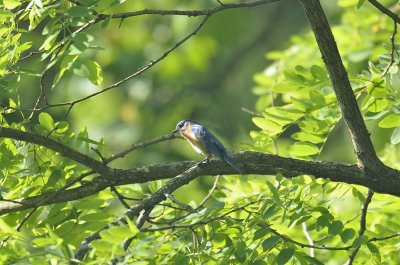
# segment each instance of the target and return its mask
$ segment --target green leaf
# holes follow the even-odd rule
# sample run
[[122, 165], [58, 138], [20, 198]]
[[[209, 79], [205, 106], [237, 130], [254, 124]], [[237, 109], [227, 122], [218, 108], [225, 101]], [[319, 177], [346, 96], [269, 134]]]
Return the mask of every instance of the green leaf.
[[92, 83], [96, 85], [100, 85], [101, 84], [103, 80], [103, 76], [101, 67], [100, 66], [97, 62], [93, 61], [89, 60], [91, 61], [85, 61], [84, 65], [85, 65], [89, 72], [88, 73], [88, 78]]
[[328, 227], [328, 230], [329, 234], [333, 235], [337, 235], [342, 232], [344, 226], [342, 222], [338, 220], [333, 221]]
[[296, 140], [303, 142], [307, 142], [314, 143], [314, 144], [321, 143], [325, 141], [325, 139], [323, 136], [306, 132], [300, 131], [302, 132], [297, 132], [293, 134], [292, 135], [291, 137]]
[[385, 86], [385, 81], [379, 77], [376, 78], [375, 77], [367, 87], [367, 91], [369, 95], [375, 98], [380, 99], [384, 98], [387, 96], [388, 92]]
[[387, 116], [382, 120], [378, 123], [378, 126], [382, 128], [391, 128], [395, 127], [400, 126], [400, 115], [394, 114], [390, 114]]
[[321, 107], [325, 105], [326, 104], [324, 95], [322, 93], [312, 90], [314, 91], [310, 91], [310, 98], [312, 102], [316, 106]]
[[294, 107], [299, 110], [305, 112], [313, 108], [312, 103], [303, 99], [299, 99], [295, 97], [291, 96], [290, 99]]
[[122, 225], [118, 226], [112, 226], [109, 228], [100, 232], [100, 235], [103, 240], [112, 243], [117, 244], [127, 238], [132, 236], [132, 234], [130, 231], [129, 227], [125, 225]]
[[278, 83], [272, 87], [272, 89], [274, 92], [281, 93], [285, 93], [295, 91], [298, 89], [298, 86], [290, 82], [284, 81], [279, 83]]
[[3, 4], [5, 8], [11, 10], [21, 5], [22, 3], [16, 0], [3, 0]]
[[376, 112], [380, 112], [385, 109], [389, 104], [388, 100], [386, 99], [376, 99], [370, 103], [368, 107], [368, 111], [378, 113]]
[[325, 213], [323, 214], [317, 218], [316, 225], [315, 223], [317, 231], [319, 231], [326, 227], [330, 225], [330, 221], [334, 218], [333, 217], [332, 215], [328, 213]]
[[357, 10], [358, 9], [364, 4], [365, 0], [358, 0], [357, 6]]
[[80, 18], [85, 17], [90, 15], [90, 9], [84, 6], [73, 6], [66, 12], [67, 14], [68, 15], [72, 17], [76, 17]]
[[266, 219], [267, 219], [271, 216], [276, 212], [276, 205], [274, 204], [272, 205], [266, 209], [266, 210], [263, 214], [263, 218]]
[[274, 199], [275, 197], [275, 202], [279, 202], [280, 201], [280, 197], [277, 189], [271, 182], [267, 181], [266, 182], [266, 183], [269, 188], [269, 189], [273, 195]]
[[272, 134], [277, 134], [281, 132], [282, 132], [283, 128], [282, 126], [272, 121], [265, 118], [259, 117], [253, 117], [252, 120], [255, 124], [257, 126], [263, 130], [264, 130]]
[[36, 238], [31, 241], [31, 242], [34, 246], [41, 247], [48, 245], [52, 245], [54, 244], [54, 240], [50, 238], [46, 238], [42, 237], [40, 238]]
[[246, 261], [246, 248], [247, 250], [246, 244], [241, 241], [239, 241], [236, 246], [234, 253], [235, 258], [240, 262], [242, 263]]
[[174, 248], [169, 244], [165, 243], [161, 245], [157, 248], [158, 252], [158, 253], [163, 254], [169, 254], [173, 252], [174, 252]]
[[327, 71], [323, 68], [317, 65], [312, 65], [310, 69], [311, 73], [315, 79], [320, 80], [326, 80], [328, 78]]
[[292, 248], [289, 248], [281, 250], [279, 254], [277, 255], [276, 260], [277, 264], [280, 265], [286, 264], [293, 256], [294, 254], [294, 249]]
[[346, 243], [347, 242], [354, 237], [355, 233], [355, 230], [351, 228], [346, 228], [348, 229], [343, 230], [341, 234], [341, 239], [343, 243]]
[[354, 197], [359, 199], [361, 203], [362, 201], [362, 204], [365, 200], [365, 196], [359, 191], [354, 187], [352, 189], [352, 193]]
[[39, 114], [39, 121], [40, 125], [41, 125], [45, 128], [50, 131], [54, 128], [54, 122], [53, 118], [47, 113], [43, 112]]
[[305, 80], [305, 78], [301, 75], [297, 74], [295, 71], [287, 69], [286, 69], [282, 71], [284, 75], [289, 81], [292, 81], [295, 85], [296, 83], [303, 84]]
[[400, 127], [396, 127], [393, 132], [391, 136], [390, 143], [391, 141], [391, 144], [395, 145], [399, 143], [400, 141]]
[[310, 143], [304, 142], [296, 142], [296, 143], [292, 145], [288, 148], [288, 152], [293, 156], [307, 156], [314, 155], [319, 153], [319, 148], [315, 145]]
[[52, 88], [54, 88], [58, 83], [66, 71], [71, 69], [75, 62], [79, 56], [80, 55], [68, 55], [64, 57], [60, 65], [60, 69], [55, 76], [53, 81]]
[[367, 246], [370, 251], [372, 255], [372, 260], [374, 264], [381, 264], [381, 255], [379, 250], [376, 246], [376, 245], [370, 242], [367, 242]]
[[281, 237], [276, 236], [272, 236], [268, 238], [263, 241], [262, 246], [264, 251], [266, 251], [273, 247], [279, 242], [280, 238]]
[[59, 30], [57, 29], [47, 36], [45, 40], [41, 46], [40, 46], [39, 50], [42, 50], [49, 51], [56, 39], [59, 34]]
[[104, 29], [108, 26], [112, 18], [112, 16], [107, 16], [105, 20], [102, 22], [101, 27]]
[[352, 246], [354, 248], [361, 246], [363, 244], [367, 243], [368, 241], [368, 237], [365, 235], [363, 235], [358, 237], [353, 241]]

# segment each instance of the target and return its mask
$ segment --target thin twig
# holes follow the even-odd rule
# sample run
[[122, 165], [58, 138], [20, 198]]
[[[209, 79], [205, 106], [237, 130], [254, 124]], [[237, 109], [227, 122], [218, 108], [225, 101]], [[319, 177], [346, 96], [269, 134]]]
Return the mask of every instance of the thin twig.
[[137, 204], [131, 207], [123, 216], [108, 224], [96, 232], [86, 237], [82, 242], [75, 254], [75, 259], [78, 260], [83, 260], [83, 259], [90, 248], [90, 244], [92, 241], [100, 238], [100, 232], [107, 229], [112, 226], [120, 225], [120, 223], [126, 223], [126, 218], [132, 219], [140, 214], [144, 210], [151, 211], [155, 205], [166, 199], [165, 194], [170, 194], [177, 189], [184, 185], [188, 183], [197, 177], [195, 173], [200, 170], [197, 164], [194, 165], [181, 174], [172, 179], [167, 182], [158, 190], [154, 194], [148, 198], [144, 199]]
[[166, 198], [170, 200], [176, 204], [182, 208], [180, 209], [190, 212], [194, 212], [194, 210], [191, 206], [184, 203], [174, 198], [175, 197], [171, 194], [164, 194]]
[[264, 116], [260, 113], [250, 110], [246, 108], [242, 107], [241, 111], [242, 110], [244, 112], [257, 117], [262, 117]]
[[[359, 236], [360, 236], [364, 235], [366, 228], [366, 219], [368, 207], [372, 199], [372, 197], [374, 193], [371, 189], [368, 189], [368, 191], [366, 197], [361, 213], [360, 223]], [[359, 246], [355, 248], [349, 256], [349, 257], [345, 265], [349, 265], [353, 264], [355, 258], [361, 246]]]
[[107, 164], [114, 160], [118, 159], [119, 158], [123, 158], [124, 156], [137, 149], [144, 148], [150, 145], [151, 145], [165, 141], [171, 140], [172, 139], [179, 138], [181, 137], [175, 134], [167, 134], [169, 135], [165, 135], [151, 139], [150, 140], [134, 144], [129, 148], [121, 152], [104, 159], [104, 163]]
[[[57, 125], [51, 130], [50, 131], [46, 136], [47, 137], [49, 137], [54, 131], [58, 129], [61, 123], [61, 122], [65, 120], [72, 109], [72, 107], [75, 105], [71, 104], [68, 109], [64, 114], [62, 118], [58, 121]], [[36, 108], [35, 106], [34, 110]]]
[[391, 19], [397, 23], [400, 23], [400, 18], [394, 13], [388, 9], [376, 0], [368, 0], [370, 3], [384, 14], [385, 14], [391, 18]]
[[110, 189], [114, 192], [121, 203], [126, 209], [129, 209], [130, 207], [130, 205], [125, 202], [124, 198], [118, 190], [113, 186], [111, 186]]
[[215, 190], [216, 190], [219, 180], [221, 176], [222, 175], [217, 175], [215, 178], [213, 185], [206, 196], [203, 199], [196, 208], [195, 210], [198, 209], [202, 208], [203, 206], [208, 200], [212, 195]]
[[[25, 215], [25, 216], [19, 223], [15, 228], [15, 231], [19, 232], [20, 231], [22, 227], [25, 223], [33, 214], [37, 209], [38, 208], [32, 208], [30, 212]], [[12, 236], [8, 236], [4, 238], [0, 244], [0, 248], [4, 246], [4, 245], [11, 237]]]
[[394, 53], [396, 51], [397, 53], [397, 49], [395, 47], [395, 37], [397, 33], [397, 24], [395, 20], [393, 20], [394, 24], [394, 27], [393, 32], [390, 38], [391, 42], [391, 59], [389, 63], [382, 73], [381, 76], [382, 77], [386, 75], [395, 61], [394, 57]]
[[172, 47], [165, 51], [161, 56], [156, 59], [151, 61], [146, 65], [138, 69], [137, 71], [121, 80], [107, 87], [102, 89], [99, 91], [86, 96], [79, 99], [68, 102], [52, 104], [50, 104], [35, 110], [40, 111], [50, 108], [75, 105], [76, 104], [89, 99], [98, 95], [106, 92], [114, 88], [118, 87], [129, 80], [140, 75], [144, 72], [151, 68], [168, 56], [172, 52], [193, 36], [197, 34], [200, 29], [204, 26], [209, 17], [208, 14], [202, 21], [193, 31], [180, 40]]
[[383, 237], [378, 237], [380, 238], [375, 237], [370, 239], [369, 242], [380, 241], [382, 241], [394, 238], [400, 236], [400, 232], [396, 232], [398, 233], [395, 233], [391, 235]]

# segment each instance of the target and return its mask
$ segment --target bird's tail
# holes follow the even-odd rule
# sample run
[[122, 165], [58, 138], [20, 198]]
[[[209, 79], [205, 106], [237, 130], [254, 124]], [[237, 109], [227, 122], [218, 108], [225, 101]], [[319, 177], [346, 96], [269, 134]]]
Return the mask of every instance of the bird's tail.
[[242, 171], [239, 168], [234, 162], [231, 157], [227, 154], [226, 153], [223, 157], [223, 160], [233, 168], [240, 174], [243, 175]]

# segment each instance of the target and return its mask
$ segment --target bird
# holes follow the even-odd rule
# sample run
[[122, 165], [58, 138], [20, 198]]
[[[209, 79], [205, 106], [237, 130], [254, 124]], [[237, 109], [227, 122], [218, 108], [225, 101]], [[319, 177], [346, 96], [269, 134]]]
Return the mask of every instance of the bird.
[[242, 175], [242, 172], [229, 155], [225, 147], [207, 128], [193, 120], [187, 119], [178, 122], [175, 129], [172, 134], [179, 132], [182, 137], [187, 140], [196, 152], [201, 154], [207, 158], [203, 159], [200, 163], [207, 161], [207, 163], [212, 155], [213, 155], [224, 161]]

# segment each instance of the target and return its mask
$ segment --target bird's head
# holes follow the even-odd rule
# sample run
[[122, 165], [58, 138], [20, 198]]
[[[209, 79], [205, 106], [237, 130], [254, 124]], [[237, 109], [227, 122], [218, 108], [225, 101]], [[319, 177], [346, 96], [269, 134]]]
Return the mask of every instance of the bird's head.
[[175, 129], [172, 133], [181, 132], [185, 131], [189, 126], [193, 125], [198, 124], [198, 123], [192, 120], [180, 120], [182, 121], [178, 122]]

